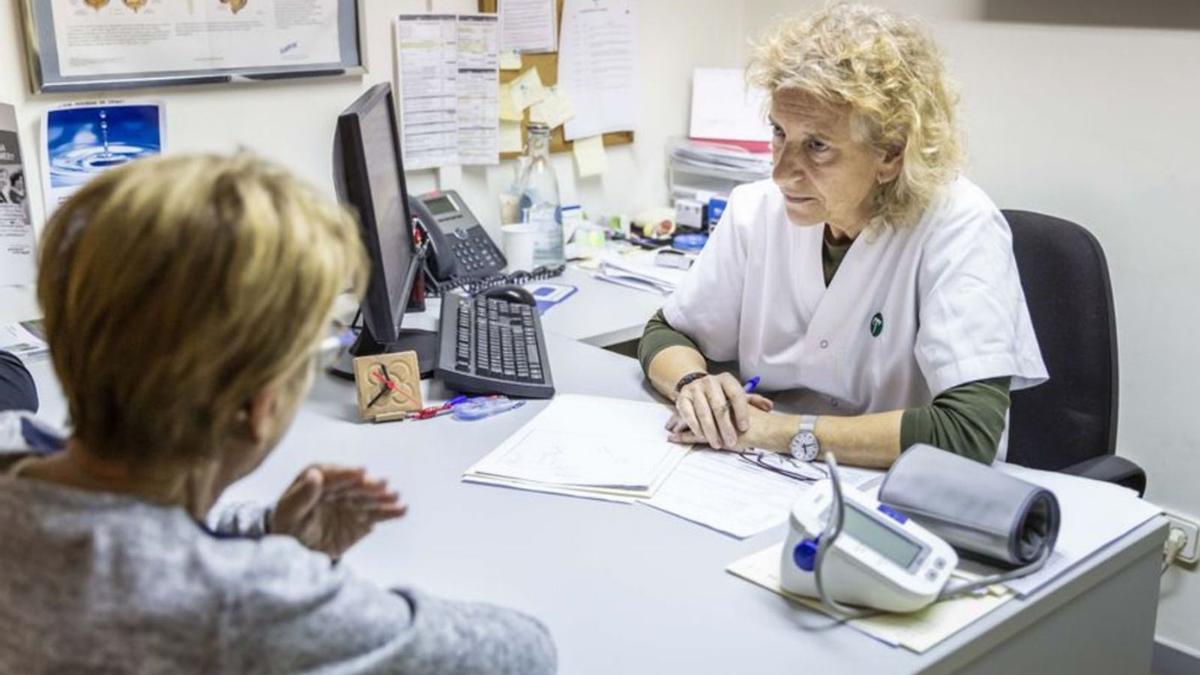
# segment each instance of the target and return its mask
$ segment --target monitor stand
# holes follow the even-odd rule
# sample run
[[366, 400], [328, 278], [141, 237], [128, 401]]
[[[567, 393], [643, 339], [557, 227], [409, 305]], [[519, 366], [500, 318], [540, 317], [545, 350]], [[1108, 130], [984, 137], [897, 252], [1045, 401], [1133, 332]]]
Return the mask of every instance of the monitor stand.
[[353, 361], [354, 357], [408, 351], [416, 351], [418, 359], [420, 374], [423, 379], [431, 377], [436, 365], [440, 343], [440, 337], [437, 331], [413, 329], [400, 329], [398, 341], [385, 344], [377, 341], [368, 328], [364, 325], [356, 340], [350, 348], [343, 352], [330, 370], [333, 375], [347, 379], [354, 380]]

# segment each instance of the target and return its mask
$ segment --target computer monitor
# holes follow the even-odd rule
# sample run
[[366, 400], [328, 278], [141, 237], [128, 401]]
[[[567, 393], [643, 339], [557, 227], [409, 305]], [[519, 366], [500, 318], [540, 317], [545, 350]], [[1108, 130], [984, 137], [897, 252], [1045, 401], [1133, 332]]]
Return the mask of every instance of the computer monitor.
[[370, 262], [370, 279], [361, 307], [363, 326], [356, 341], [333, 369], [335, 374], [353, 378], [352, 357], [357, 356], [416, 350], [423, 377], [433, 372], [439, 345], [436, 332], [401, 328], [414, 283], [422, 271], [423, 258], [414, 243], [406, 183], [402, 162], [396, 109], [390, 83], [381, 83], [370, 88], [339, 115], [334, 146], [334, 180], [340, 201], [358, 214], [362, 237]]

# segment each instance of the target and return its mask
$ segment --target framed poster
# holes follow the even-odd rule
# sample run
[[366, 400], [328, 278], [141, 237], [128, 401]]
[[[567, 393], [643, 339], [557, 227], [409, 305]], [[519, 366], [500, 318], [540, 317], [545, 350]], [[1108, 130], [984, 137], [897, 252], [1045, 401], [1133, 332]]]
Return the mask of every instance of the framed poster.
[[296, 77], [355, 74], [363, 72], [362, 0], [20, 0], [32, 83], [35, 92], [109, 90], [166, 85], [249, 81]]

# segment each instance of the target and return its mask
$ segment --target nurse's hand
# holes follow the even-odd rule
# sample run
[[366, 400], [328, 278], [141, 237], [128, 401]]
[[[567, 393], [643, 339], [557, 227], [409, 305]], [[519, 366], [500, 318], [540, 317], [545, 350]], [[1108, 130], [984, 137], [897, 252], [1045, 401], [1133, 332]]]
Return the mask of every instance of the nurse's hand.
[[751, 409], [770, 411], [774, 404], [764, 397], [746, 393], [738, 380], [727, 372], [700, 378], [683, 387], [676, 401], [676, 415], [668, 422], [667, 429], [673, 434], [687, 430], [691, 431], [712, 447], [720, 449], [732, 449], [738, 443], [738, 437], [749, 429]]
[[772, 421], [771, 409], [774, 404], [768, 399], [753, 394], [748, 396], [750, 405], [748, 412], [749, 424], [747, 430], [739, 434], [734, 443], [727, 446], [719, 446], [711, 444], [705, 435], [694, 431], [681, 422], [677, 423], [674, 428], [669, 424], [669, 440], [675, 443], [708, 445], [716, 449], [727, 450], [741, 450], [751, 447], [758, 447], [761, 435], [768, 427]]

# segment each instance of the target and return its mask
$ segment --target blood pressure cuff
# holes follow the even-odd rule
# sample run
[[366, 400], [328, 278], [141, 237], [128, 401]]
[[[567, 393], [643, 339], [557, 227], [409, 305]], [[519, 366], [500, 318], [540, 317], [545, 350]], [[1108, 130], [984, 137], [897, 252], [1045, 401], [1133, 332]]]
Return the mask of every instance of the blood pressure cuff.
[[1006, 474], [994, 468], [927, 445], [915, 445], [900, 456], [885, 476], [879, 491], [879, 501], [905, 514], [961, 551], [990, 562], [1013, 567], [1030, 564], [1051, 552], [1058, 534], [1061, 519], [1058, 501], [1052, 492]]

